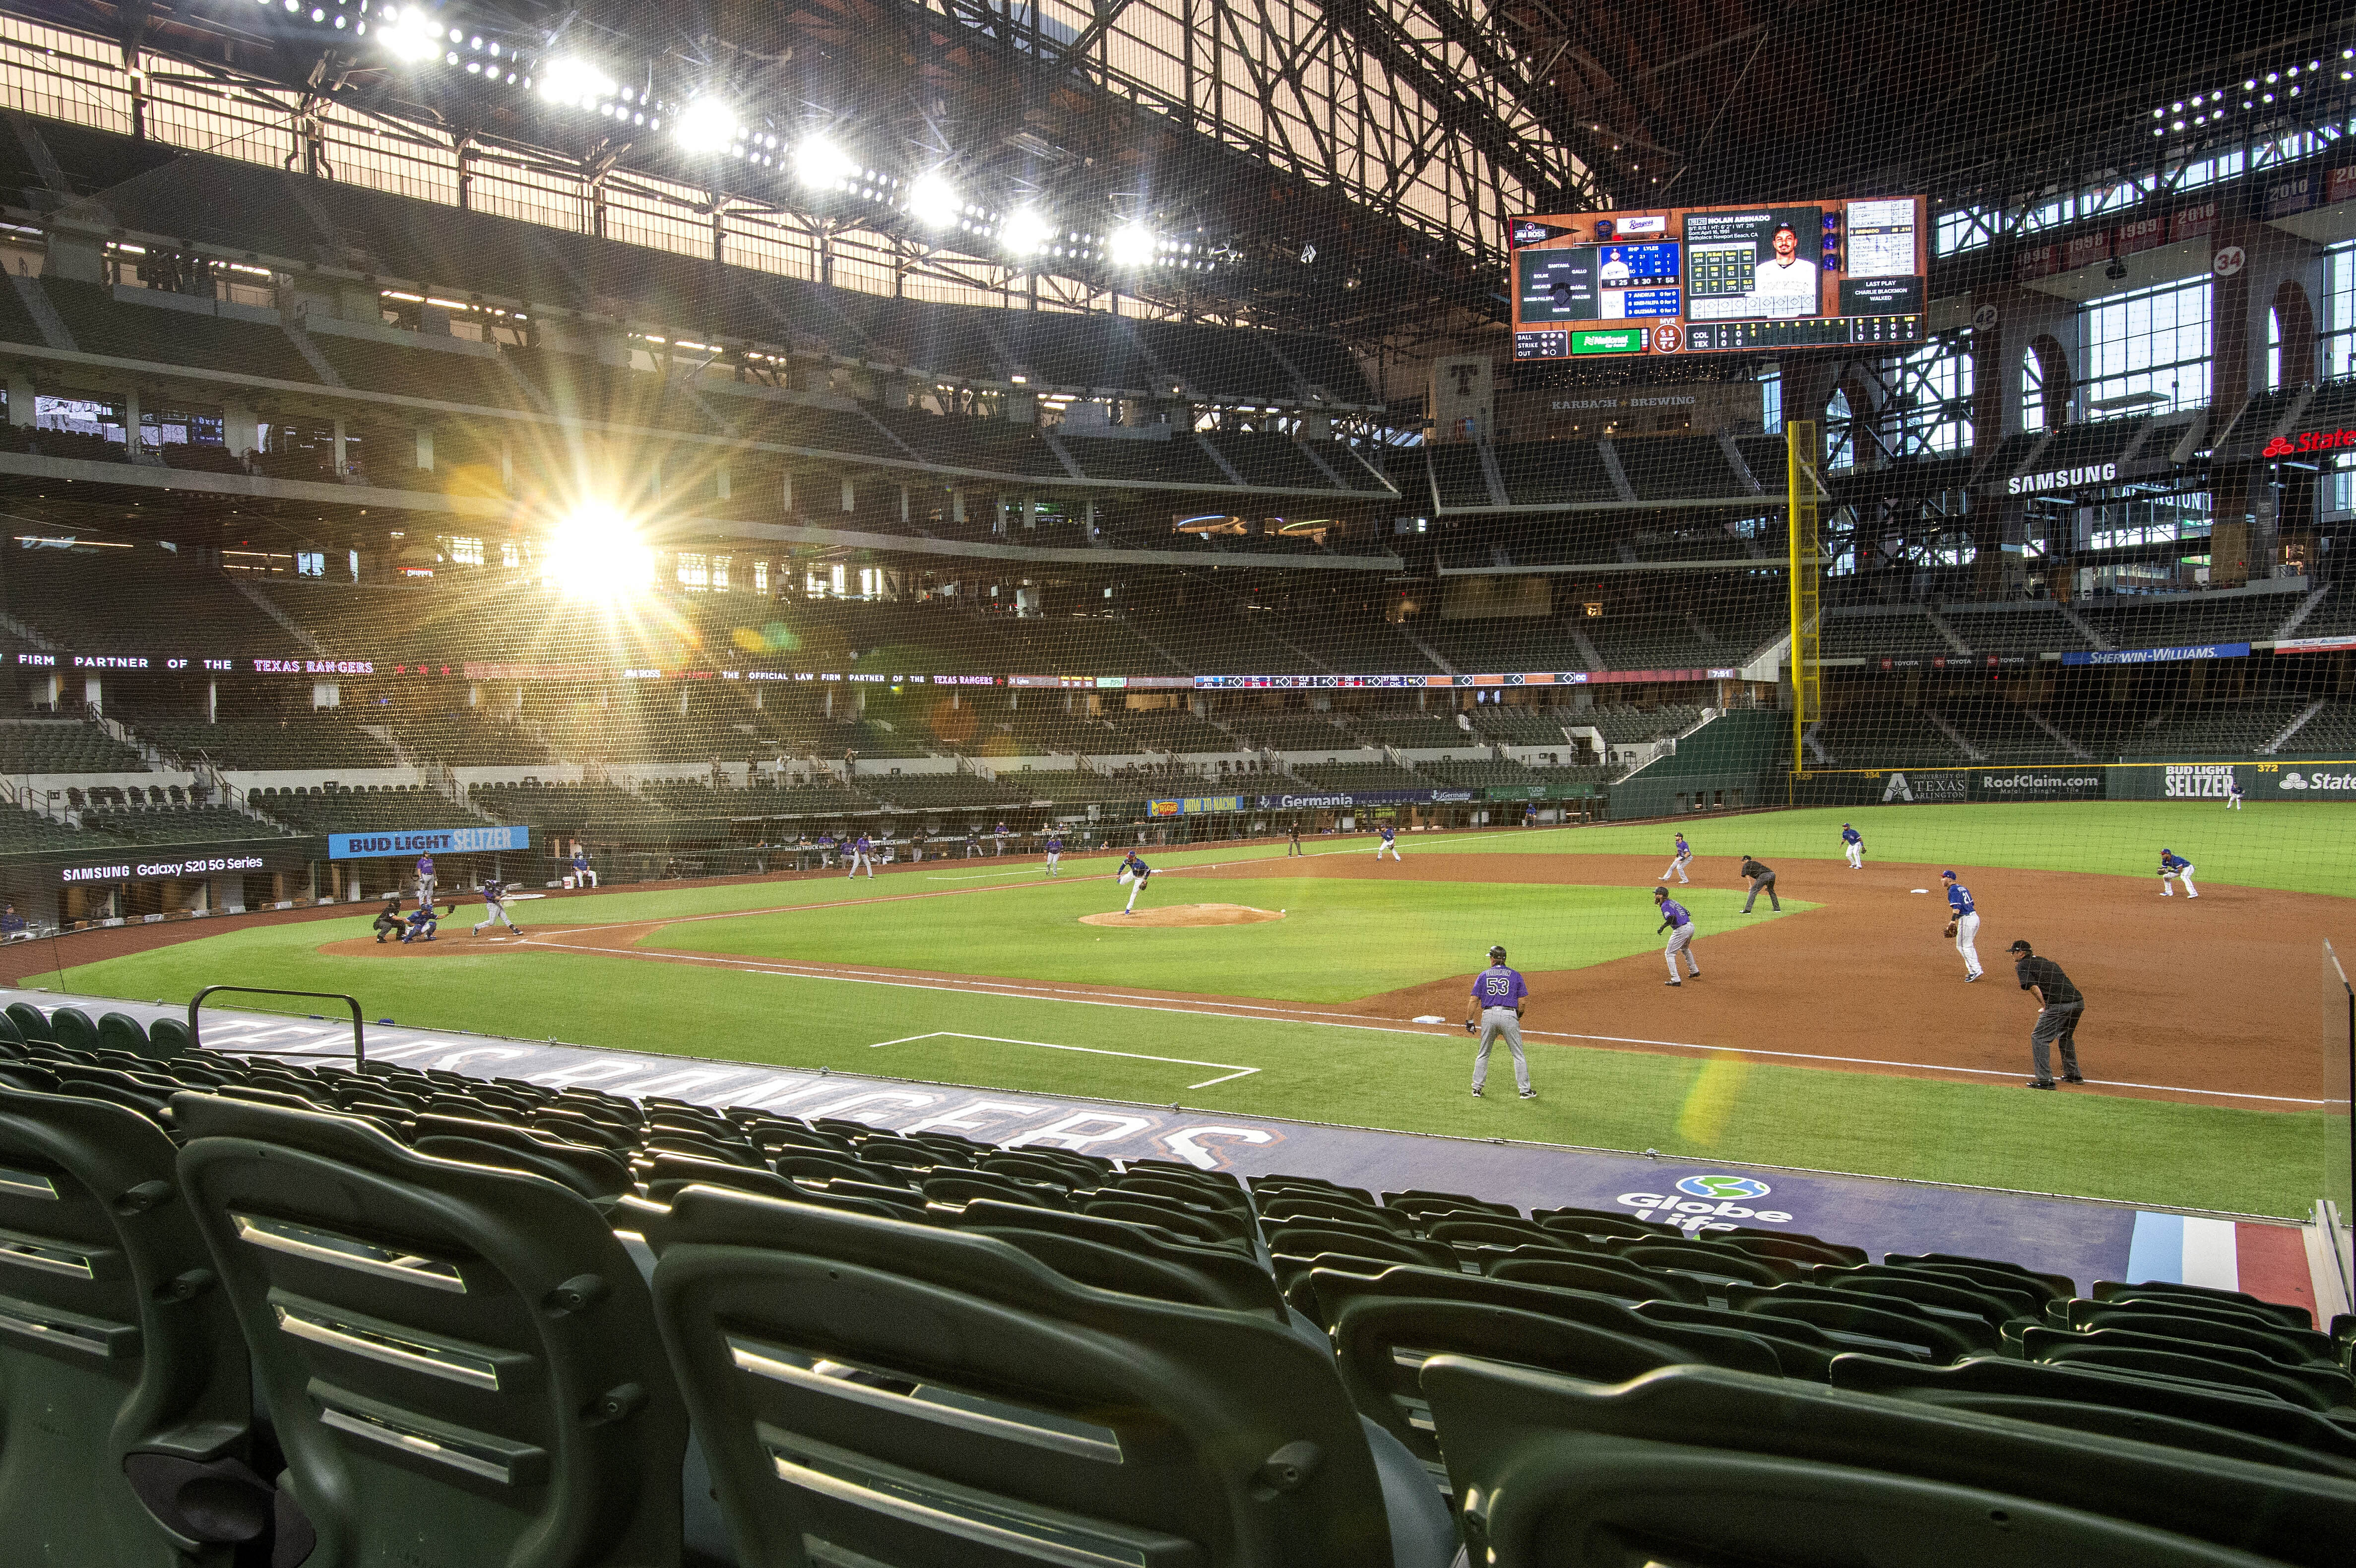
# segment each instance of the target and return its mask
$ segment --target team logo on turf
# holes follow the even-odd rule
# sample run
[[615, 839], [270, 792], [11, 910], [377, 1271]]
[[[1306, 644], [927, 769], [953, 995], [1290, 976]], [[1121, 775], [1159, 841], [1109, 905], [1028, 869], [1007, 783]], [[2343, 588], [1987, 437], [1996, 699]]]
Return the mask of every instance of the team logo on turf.
[[1754, 1199], [1766, 1196], [1772, 1189], [1768, 1184], [1753, 1178], [1725, 1174], [1705, 1174], [1687, 1177], [1675, 1183], [1677, 1191], [1697, 1198], [1723, 1200]]

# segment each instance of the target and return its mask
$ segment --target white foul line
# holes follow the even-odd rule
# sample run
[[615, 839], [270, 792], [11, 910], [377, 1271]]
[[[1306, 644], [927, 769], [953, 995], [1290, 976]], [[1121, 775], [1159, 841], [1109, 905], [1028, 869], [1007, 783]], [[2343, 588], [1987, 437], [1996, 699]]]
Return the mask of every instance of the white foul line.
[[[686, 950], [620, 950], [526, 938], [522, 945], [650, 961], [706, 964], [777, 977], [996, 996], [1005, 998], [1225, 1018], [1234, 1020], [1348, 1029], [1432, 1039], [1449, 1038], [1450, 1029], [1404, 1028], [1275, 1005], [1206, 999], [1185, 1003], [1124, 993], [1066, 993], [1055, 987], [979, 976], [955, 982], [847, 974], [837, 968], [738, 957], [699, 955]], [[1525, 1038], [1622, 1043], [1739, 1056], [1754, 1056], [1849, 1065], [1874, 1065], [1912, 1071], [2001, 1078], [2018, 1076], [2014, 1072], [1815, 1053], [1780, 1051], [1672, 1040], [1525, 1029]], [[2322, 1106], [2340, 1102], [2114, 1081], [2089, 1080], [2099, 1086], [2133, 1088], [2159, 1093]]]
[[1231, 1068], [1221, 1076], [1186, 1086], [1190, 1090], [1202, 1088], [1260, 1072], [1257, 1067], [1236, 1067], [1230, 1064], [1117, 1051], [963, 1033], [955, 1031], [935, 1031], [931, 1033], [873, 1043], [869, 1049], [942, 1038], [968, 1040], [996, 1043], [1011, 1043], [1056, 1051], [1111, 1056], [1175, 1064]]

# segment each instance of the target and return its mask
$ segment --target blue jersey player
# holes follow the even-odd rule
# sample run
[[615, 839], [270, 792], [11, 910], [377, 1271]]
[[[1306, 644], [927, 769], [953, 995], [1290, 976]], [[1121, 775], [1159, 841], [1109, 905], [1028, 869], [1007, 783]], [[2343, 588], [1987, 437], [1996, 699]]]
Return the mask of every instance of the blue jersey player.
[[435, 934], [438, 928], [438, 918], [434, 905], [430, 901], [423, 904], [409, 916], [406, 928], [399, 940], [404, 944], [421, 941], [430, 943], [435, 940]]
[[1529, 992], [1523, 976], [1506, 965], [1506, 950], [1500, 944], [1489, 949], [1490, 966], [1473, 978], [1471, 995], [1473, 1016], [1466, 1020], [1467, 1033], [1478, 1032], [1479, 1040], [1471, 1091], [1474, 1096], [1483, 1096], [1492, 1048], [1496, 1040], [1503, 1037], [1510, 1049], [1519, 1096], [1524, 1099], [1536, 1098], [1522, 1042], [1522, 1016]]
[[1126, 856], [1121, 865], [1119, 880], [1129, 884], [1129, 898], [1123, 914], [1133, 914], [1137, 898], [1146, 885], [1151, 872], [1150, 866], [1132, 849]]
[[1376, 859], [1379, 861], [1387, 849], [1396, 862], [1402, 859], [1397, 841], [1397, 830], [1395, 823], [1386, 820], [1378, 826], [1379, 841], [1376, 852]]
[[1980, 916], [1970, 891], [1960, 882], [1954, 870], [1947, 869], [1942, 875], [1951, 912], [1947, 934], [1954, 937], [1957, 949], [1966, 964], [1966, 983], [1981, 979], [1983, 971], [1976, 948], [1976, 936], [1980, 925]]
[[1664, 883], [1673, 872], [1682, 885], [1690, 881], [1687, 872], [1693, 853], [1683, 833], [1679, 831], [1676, 834], [1672, 864], [1662, 873]]
[[1861, 835], [1851, 824], [1844, 822], [1841, 828], [1840, 838], [1844, 846], [1845, 856], [1850, 868], [1862, 870], [1863, 847]]
[[1670, 897], [1666, 886], [1656, 886], [1654, 898], [1661, 916], [1661, 923], [1655, 930], [1668, 929], [1672, 933], [1664, 952], [1671, 976], [1665, 984], [1670, 987], [1681, 987], [1677, 959], [1683, 953], [1692, 978], [1698, 979], [1699, 970], [1690, 947], [1694, 931], [1689, 912]]
[[2164, 848], [2160, 852], [2159, 869], [2163, 896], [2173, 896], [2173, 882], [2180, 882], [2189, 900], [2200, 897], [2193, 881], [2194, 865], [2186, 859], [2176, 855], [2171, 849]]

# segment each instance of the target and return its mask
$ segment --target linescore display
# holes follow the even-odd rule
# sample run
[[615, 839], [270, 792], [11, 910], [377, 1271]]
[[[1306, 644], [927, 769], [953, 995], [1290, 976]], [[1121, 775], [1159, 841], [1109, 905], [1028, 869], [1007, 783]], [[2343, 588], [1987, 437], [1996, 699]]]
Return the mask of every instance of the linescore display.
[[1569, 359], [1603, 355], [1737, 352], [1802, 347], [1911, 343], [1924, 339], [1929, 237], [1926, 197], [1908, 197], [1783, 205], [1641, 209], [1515, 219], [1507, 228], [1513, 260], [1515, 359]]

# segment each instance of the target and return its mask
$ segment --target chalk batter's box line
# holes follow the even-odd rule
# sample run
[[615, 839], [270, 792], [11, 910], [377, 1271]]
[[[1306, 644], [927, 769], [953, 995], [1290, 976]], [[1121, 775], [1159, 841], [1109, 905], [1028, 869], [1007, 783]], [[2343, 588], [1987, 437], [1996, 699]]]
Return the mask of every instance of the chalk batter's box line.
[[1118, 1057], [1166, 1063], [1230, 1069], [1220, 1076], [1185, 1086], [1189, 1090], [1201, 1089], [1260, 1072], [1258, 1068], [1133, 1052], [949, 1031], [934, 1032], [874, 1043], [869, 1050], [943, 1038], [996, 1043], [1007, 1043], [1056, 1051]]
[[[845, 973], [841, 970], [747, 958], [700, 955], [685, 951], [645, 951], [599, 948], [528, 937], [519, 944], [631, 959], [702, 964], [784, 978], [996, 996], [1007, 998], [1121, 1008], [1398, 1034], [1425, 1039], [1450, 1039], [1448, 1029], [1403, 1028], [1339, 1015], [1267, 1005], [1207, 999], [1186, 1004], [1122, 993], [1080, 993], [980, 977], [955, 983], [914, 978], [902, 972]], [[1992, 1078], [2017, 1078], [2015, 1072], [1816, 1053], [1781, 1051], [1673, 1040], [1525, 1029], [1525, 1039], [1653, 1047], [1744, 1057], [1759, 1057], [1842, 1065], [1863, 1065]], [[2345, 1102], [2091, 1079], [2091, 1085], [2324, 1108]]]

